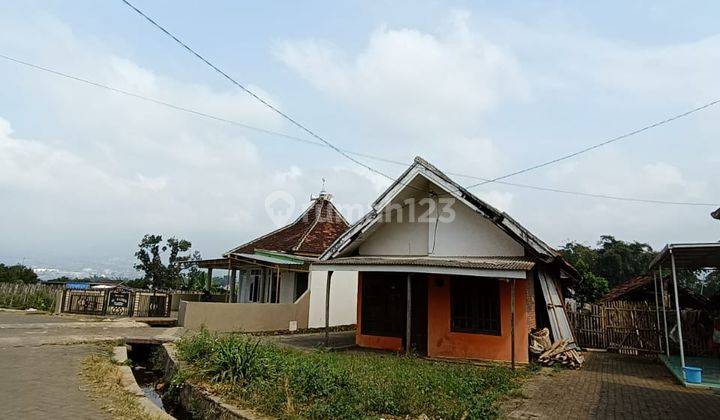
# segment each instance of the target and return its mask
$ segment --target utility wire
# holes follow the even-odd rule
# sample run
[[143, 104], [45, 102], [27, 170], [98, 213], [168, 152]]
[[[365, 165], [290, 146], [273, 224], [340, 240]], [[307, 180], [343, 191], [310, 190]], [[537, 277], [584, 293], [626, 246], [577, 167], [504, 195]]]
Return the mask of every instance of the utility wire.
[[213, 69], [215, 71], [268, 108], [282, 117], [314, 138], [322, 142], [335, 151], [351, 161], [367, 169], [392, 181], [396, 181], [394, 178], [358, 160], [305, 126], [292, 117], [277, 108], [237, 81], [200, 54], [154, 20], [136, 7], [127, 0], [120, 0], [136, 12], [154, 26], [172, 39], [190, 53]]
[[530, 167], [512, 172], [502, 176], [490, 179], [465, 187], [468, 189], [494, 182], [528, 172], [566, 160], [629, 137], [671, 122], [708, 108], [720, 103], [720, 99], [718, 99], [679, 114], [678, 114], [621, 135], [585, 148], [562, 156]]
[[[57, 76], [145, 101], [194, 115], [229, 124], [268, 135], [320, 147], [328, 147], [323, 143], [309, 139], [295, 136], [246, 124], [238, 121], [210, 114], [190, 108], [178, 105], [97, 82], [15, 58], [0, 53], [0, 58], [40, 71], [46, 72]], [[620, 201], [669, 205], [700, 206], [707, 207], [720, 205], [716, 203], [669, 201], [665, 200], [658, 200], [590, 193], [517, 183], [498, 180], [492, 182], [503, 185], [548, 192]], [[345, 153], [377, 161], [405, 167], [409, 166], [404, 162], [374, 155], [343, 149]], [[448, 175], [483, 181], [490, 181], [490, 179], [456, 172], [447, 172]], [[487, 182], [483, 182], [475, 185], [481, 185]]]
[[[344, 151], [306, 127], [259, 96], [238, 82], [216, 66], [150, 17], [136, 7], [127, 0], [120, 0], [158, 29], [171, 38], [189, 52], [209, 66], [218, 73], [263, 104], [299, 128], [325, 144], [343, 156], [357, 164], [394, 182], [397, 181], [388, 175], [354, 158]], [[468, 189], [495, 182], [538, 169], [565, 160], [618, 141], [682, 118], [720, 103], [719, 99], [683, 113], [675, 115], [665, 119], [602, 142], [548, 161], [495, 178], [487, 179], [467, 187]], [[417, 188], [407, 185], [413, 189]]]

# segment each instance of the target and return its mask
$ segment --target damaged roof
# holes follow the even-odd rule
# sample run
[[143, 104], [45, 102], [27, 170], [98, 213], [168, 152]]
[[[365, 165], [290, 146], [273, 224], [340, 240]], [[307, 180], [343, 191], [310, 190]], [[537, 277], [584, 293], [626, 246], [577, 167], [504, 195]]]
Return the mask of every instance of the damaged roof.
[[444, 173], [421, 157], [416, 157], [412, 165], [379, 196], [372, 205], [372, 209], [368, 214], [353, 225], [330, 246], [321, 256], [320, 260], [334, 259], [345, 256], [343, 252], [356, 240], [363, 241], [362, 235], [376, 224], [381, 217], [381, 213], [388, 202], [419, 175], [443, 189], [452, 196], [463, 202], [484, 217], [491, 221], [504, 232], [524, 247], [528, 254], [546, 263], [559, 263], [563, 270], [572, 278], [579, 279], [579, 275], [573, 266], [565, 261], [560, 253], [535, 236], [506, 213], [500, 211], [477, 197], [451, 179]]
[[258, 250], [272, 251], [292, 254], [318, 256], [334, 242], [348, 227], [348, 223], [332, 203], [329, 196], [322, 193], [294, 222], [228, 251], [224, 256], [231, 254], [251, 254]]

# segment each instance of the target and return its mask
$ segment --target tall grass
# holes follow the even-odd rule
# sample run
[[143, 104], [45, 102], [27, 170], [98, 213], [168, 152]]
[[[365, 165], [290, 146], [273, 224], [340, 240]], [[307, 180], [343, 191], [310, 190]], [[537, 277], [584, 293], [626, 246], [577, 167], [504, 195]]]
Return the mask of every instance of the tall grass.
[[196, 336], [182, 339], [178, 344], [178, 355], [188, 361], [200, 378], [212, 384], [218, 384], [225, 397], [267, 414], [285, 418], [319, 418], [416, 417], [424, 414], [432, 418], [456, 419], [467, 418], [491, 418], [497, 416], [497, 403], [503, 396], [515, 392], [525, 371], [515, 372], [504, 366], [481, 367], [470, 365], [433, 362], [413, 357], [362, 353], [350, 353], [304, 352], [283, 348], [245, 336], [231, 335], [219, 336], [204, 331]]
[[4, 308], [23, 309], [33, 308], [41, 310], [52, 310], [55, 306], [56, 299], [58, 291], [63, 289], [59, 286], [54, 286], [42, 284], [0, 283], [0, 307]]

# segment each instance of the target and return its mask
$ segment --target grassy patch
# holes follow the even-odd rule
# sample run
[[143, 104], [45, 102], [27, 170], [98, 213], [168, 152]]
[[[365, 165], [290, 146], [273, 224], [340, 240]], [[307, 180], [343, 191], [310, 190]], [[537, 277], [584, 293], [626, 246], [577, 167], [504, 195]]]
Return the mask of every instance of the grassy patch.
[[515, 372], [504, 366], [483, 367], [461, 364], [434, 362], [407, 356], [316, 352], [308, 353], [280, 347], [270, 343], [258, 342], [256, 338], [238, 335], [215, 335], [205, 331], [178, 342], [178, 355], [192, 366], [195, 376], [209, 384], [227, 398], [264, 413], [284, 418], [363, 418], [376, 417], [394, 418], [416, 417], [424, 414], [432, 418], [456, 419], [469, 418], [492, 418], [497, 416], [498, 401], [506, 396], [518, 396], [521, 378], [529, 373], [525, 370]]
[[151, 416], [141, 407], [134, 396], [126, 392], [121, 383], [121, 376], [116, 366], [110, 359], [112, 344], [104, 344], [99, 346], [101, 351], [88, 357], [83, 361], [81, 375], [91, 390], [93, 398], [102, 404], [102, 409], [110, 413], [113, 418], [125, 420], [139, 420], [159, 418]]

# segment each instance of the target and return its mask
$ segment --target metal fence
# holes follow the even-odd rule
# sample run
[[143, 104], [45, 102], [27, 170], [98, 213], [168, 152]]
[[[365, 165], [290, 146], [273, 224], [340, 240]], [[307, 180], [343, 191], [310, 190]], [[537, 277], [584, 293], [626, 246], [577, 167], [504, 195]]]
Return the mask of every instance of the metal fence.
[[87, 289], [83, 290], [67, 289], [63, 290], [61, 309], [66, 313], [107, 316], [150, 317], [170, 317], [171, 294], [158, 291], [148, 291], [119, 288], [111, 289]]

